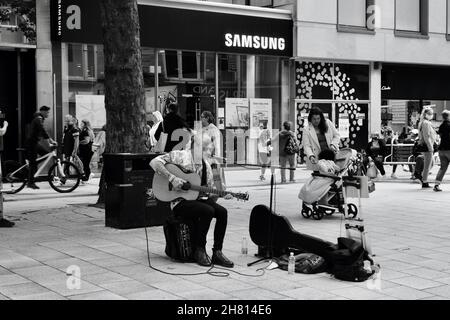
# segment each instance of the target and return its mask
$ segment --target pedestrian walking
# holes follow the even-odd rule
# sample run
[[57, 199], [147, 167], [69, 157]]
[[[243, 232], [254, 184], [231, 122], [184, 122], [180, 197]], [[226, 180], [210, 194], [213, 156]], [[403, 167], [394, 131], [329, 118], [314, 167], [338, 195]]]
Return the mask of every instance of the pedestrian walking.
[[80, 133], [79, 129], [75, 125], [75, 121], [73, 116], [69, 114], [65, 116], [65, 124], [63, 136], [63, 153], [65, 160], [69, 161], [78, 154], [79, 146], [79, 141]]
[[382, 178], [385, 178], [385, 171], [383, 163], [387, 152], [386, 149], [386, 144], [383, 138], [381, 138], [378, 132], [376, 132], [371, 134], [371, 139], [368, 144], [366, 148], [366, 154], [368, 158], [364, 160], [366, 165], [372, 160], [382, 176]]
[[421, 115], [419, 125], [419, 142], [418, 144], [422, 153], [424, 157], [424, 167], [422, 173], [422, 189], [430, 188], [429, 184], [428, 179], [429, 174], [434, 164], [433, 155], [437, 146], [437, 135], [435, 130], [432, 125], [431, 121], [433, 118], [433, 113], [434, 113], [432, 108], [424, 108]]
[[259, 133], [258, 144], [257, 146], [259, 158], [261, 166], [260, 180], [263, 181], [265, 180], [265, 173], [267, 168], [270, 167], [271, 141], [271, 131], [267, 128], [267, 124], [261, 123], [259, 127], [260, 132]]
[[437, 175], [435, 185], [433, 190], [437, 192], [443, 191], [440, 187], [448, 168], [450, 161], [450, 120], [449, 118], [450, 114], [450, 110], [444, 110], [442, 114], [443, 121], [439, 128], [438, 133], [441, 139], [439, 149], [440, 169]]
[[80, 135], [80, 143], [79, 152], [80, 158], [83, 164], [84, 176], [82, 179], [84, 182], [88, 181], [91, 177], [90, 163], [93, 155], [92, 147], [94, 140], [94, 134], [90, 122], [86, 119], [82, 119], [82, 125]]
[[[150, 130], [149, 132], [150, 140], [150, 144], [151, 150], [155, 147], [160, 137], [156, 138], [156, 133], [160, 126], [163, 121], [163, 117], [161, 113], [158, 111], [156, 111], [152, 113], [153, 121], [153, 125]], [[162, 132], [162, 127], [161, 130]]]
[[96, 135], [92, 147], [93, 152], [97, 154], [98, 162], [101, 163], [103, 162], [102, 156], [105, 150], [106, 146], [106, 125], [104, 125]]
[[[392, 150], [391, 159], [392, 163], [398, 161], [398, 149], [394, 147], [396, 146], [399, 142], [396, 133], [395, 135], [391, 128], [388, 128], [385, 132], [385, 137], [386, 145], [391, 145], [385, 149], [387, 150], [385, 151]], [[392, 171], [391, 178], [393, 179], [397, 179], [396, 172], [398, 166], [399, 165], [396, 164], [392, 165]], [[394, 146], [393, 148], [391, 147], [393, 144]]]
[[57, 144], [54, 140], [50, 138], [44, 126], [44, 122], [46, 118], [48, 118], [50, 110], [49, 106], [42, 106], [36, 114], [35, 112], [32, 122], [31, 122], [29, 134], [27, 138], [26, 145], [27, 154], [26, 156], [29, 161], [29, 174], [27, 186], [33, 189], [39, 189], [39, 187], [35, 184], [35, 180], [34, 176], [37, 170], [37, 161], [38, 155], [43, 155], [49, 152], [51, 144]]
[[292, 126], [292, 122], [287, 121], [283, 123], [283, 130], [277, 135], [272, 139], [272, 146], [274, 149], [279, 151], [279, 160], [281, 176], [281, 183], [286, 183], [286, 172], [287, 166], [289, 163], [290, 182], [295, 182], [295, 171], [297, 166], [296, 163], [296, 156], [299, 151], [298, 142], [293, 131], [291, 130]]
[[303, 144], [306, 156], [307, 168], [316, 172], [317, 168], [318, 156], [321, 151], [329, 149], [337, 153], [339, 150], [340, 136], [334, 124], [329, 119], [325, 119], [323, 112], [319, 108], [315, 107], [311, 109], [308, 118], [308, 126], [303, 131], [303, 139], [302, 144]]

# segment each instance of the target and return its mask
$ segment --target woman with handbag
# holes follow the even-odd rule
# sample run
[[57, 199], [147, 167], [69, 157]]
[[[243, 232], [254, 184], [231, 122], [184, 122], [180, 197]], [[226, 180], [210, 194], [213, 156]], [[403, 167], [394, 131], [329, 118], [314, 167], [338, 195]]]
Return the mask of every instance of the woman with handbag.
[[270, 160], [271, 152], [271, 131], [267, 128], [267, 124], [260, 123], [259, 129], [260, 129], [258, 141], [258, 152], [259, 158], [261, 165], [261, 169], [260, 180], [262, 181], [266, 180], [265, 177], [266, 167], [270, 167], [271, 159]]
[[443, 122], [439, 128], [438, 132], [441, 138], [441, 142], [439, 147], [440, 169], [437, 175], [435, 185], [433, 190], [437, 192], [443, 191], [440, 189], [440, 185], [442, 182], [448, 168], [450, 161], [450, 120], [449, 118], [450, 114], [450, 110], [444, 110], [442, 114]]
[[424, 167], [422, 173], [422, 189], [431, 188], [428, 181], [428, 177], [434, 163], [433, 159], [433, 155], [437, 146], [437, 135], [435, 130], [432, 125], [431, 121], [433, 118], [433, 109], [428, 107], [423, 109], [420, 119], [419, 126], [419, 143], [418, 141], [419, 151], [423, 153], [424, 159]]
[[366, 149], [366, 153], [368, 157], [366, 160], [366, 165], [373, 161], [376, 167], [380, 172], [383, 178], [385, 178], [385, 172], [383, 164], [384, 158], [386, 155], [386, 144], [384, 139], [380, 139], [378, 132], [374, 132], [376, 133], [371, 134], [371, 139]]

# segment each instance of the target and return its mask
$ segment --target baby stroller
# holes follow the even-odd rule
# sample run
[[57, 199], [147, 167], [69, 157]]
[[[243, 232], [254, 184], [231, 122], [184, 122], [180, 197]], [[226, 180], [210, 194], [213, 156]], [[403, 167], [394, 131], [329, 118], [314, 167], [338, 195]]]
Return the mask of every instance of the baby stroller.
[[[363, 171], [362, 156], [352, 149], [346, 148], [339, 151], [336, 156], [335, 163], [340, 169], [337, 175], [318, 173], [320, 172], [314, 172], [311, 177], [304, 185], [299, 194], [299, 198], [303, 201], [301, 213], [304, 218], [308, 218], [312, 217], [316, 220], [321, 220], [325, 215], [330, 216], [337, 212], [344, 214], [344, 206], [348, 202], [343, 198], [342, 181], [343, 176], [351, 176], [362, 175]], [[347, 212], [350, 218], [355, 218], [358, 213], [358, 208], [355, 204], [351, 203], [347, 205]]]

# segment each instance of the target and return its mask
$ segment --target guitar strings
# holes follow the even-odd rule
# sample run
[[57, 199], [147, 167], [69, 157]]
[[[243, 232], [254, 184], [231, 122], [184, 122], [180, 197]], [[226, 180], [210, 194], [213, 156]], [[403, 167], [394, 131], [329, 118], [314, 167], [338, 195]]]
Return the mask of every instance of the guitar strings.
[[[209, 275], [215, 277], [223, 277], [221, 278], [229, 277], [233, 273], [243, 276], [248, 277], [260, 277], [264, 276], [265, 272], [265, 268], [261, 268], [256, 270], [256, 272], [263, 272], [260, 274], [246, 274], [236, 271], [216, 266], [213, 263], [211, 266], [206, 272], [192, 273], [172, 273], [153, 267], [151, 263], [149, 245], [148, 233], [147, 228], [144, 228], [145, 232], [146, 239], [147, 261], [148, 259], [149, 268], [153, 270], [167, 275], [182, 276], [188, 276]], [[211, 271], [215, 269], [223, 270], [227, 271]]]

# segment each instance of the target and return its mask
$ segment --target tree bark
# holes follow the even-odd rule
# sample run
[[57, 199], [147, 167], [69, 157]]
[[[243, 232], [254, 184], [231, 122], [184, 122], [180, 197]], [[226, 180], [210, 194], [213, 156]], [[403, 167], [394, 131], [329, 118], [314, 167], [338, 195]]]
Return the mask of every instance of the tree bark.
[[142, 60], [140, 42], [140, 31], [137, 0], [101, 0], [100, 4], [104, 44], [105, 68], [105, 102], [107, 123], [106, 128], [106, 146], [105, 153], [126, 153], [145, 152], [145, 127], [146, 123], [145, 104], [145, 93], [142, 66]]
[[[146, 124], [145, 101], [145, 93], [142, 66], [142, 59], [140, 41], [140, 31], [137, 0], [100, 0], [100, 6], [104, 45], [105, 67], [105, 97], [106, 119], [106, 146], [105, 153], [137, 153], [146, 152], [145, 145], [145, 130]], [[105, 190], [104, 179], [101, 178], [98, 203], [104, 203], [104, 194]]]

